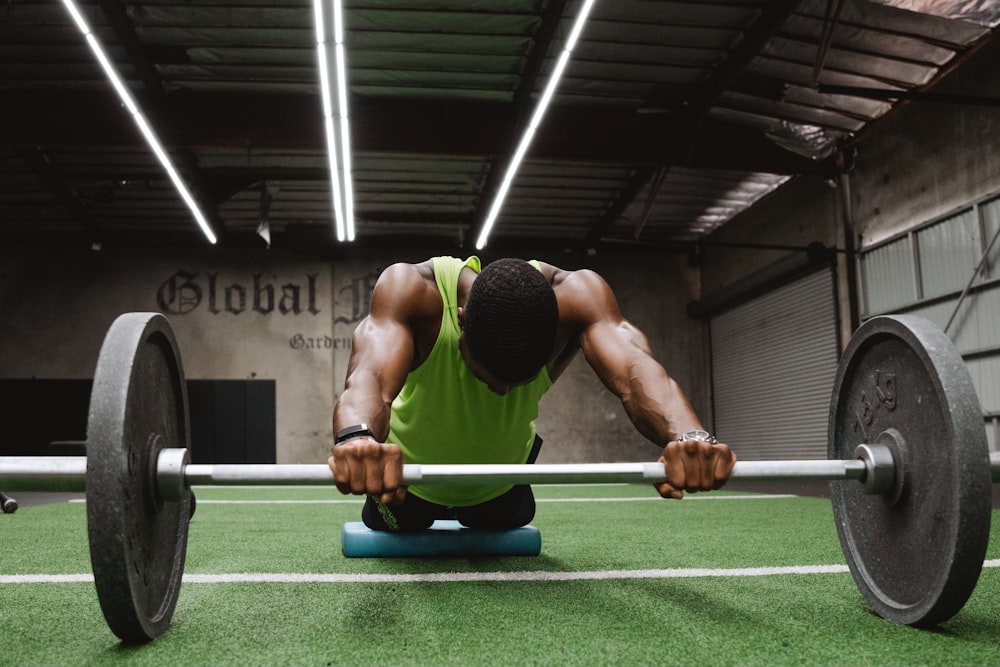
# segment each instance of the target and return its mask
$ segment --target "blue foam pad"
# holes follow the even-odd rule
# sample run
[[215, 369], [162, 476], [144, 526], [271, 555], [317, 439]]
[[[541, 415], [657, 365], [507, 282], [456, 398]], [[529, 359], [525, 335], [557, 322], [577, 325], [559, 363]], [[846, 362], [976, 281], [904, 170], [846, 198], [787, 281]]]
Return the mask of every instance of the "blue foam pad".
[[361, 522], [348, 522], [343, 525], [341, 536], [343, 553], [347, 557], [424, 557], [460, 556], [537, 556], [541, 549], [541, 536], [539, 530], [532, 525], [506, 530], [487, 530], [466, 528], [455, 520], [437, 520], [428, 530], [400, 533], [371, 530]]

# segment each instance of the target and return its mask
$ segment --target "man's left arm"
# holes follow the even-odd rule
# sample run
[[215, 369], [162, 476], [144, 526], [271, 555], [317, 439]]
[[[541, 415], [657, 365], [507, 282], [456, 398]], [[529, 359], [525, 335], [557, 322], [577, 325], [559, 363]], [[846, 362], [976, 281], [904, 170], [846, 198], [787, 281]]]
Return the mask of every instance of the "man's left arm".
[[567, 318], [578, 323], [580, 345], [588, 361], [607, 388], [620, 398], [629, 418], [640, 433], [654, 443], [664, 448], [660, 460], [665, 466], [668, 483], [657, 486], [661, 496], [680, 498], [683, 491], [700, 491], [720, 488], [730, 476], [736, 457], [727, 445], [693, 440], [678, 441], [688, 431], [705, 430], [683, 391], [653, 356], [646, 336], [622, 316], [610, 286], [598, 274], [588, 271], [578, 271], [562, 282], [566, 290], [565, 309]]

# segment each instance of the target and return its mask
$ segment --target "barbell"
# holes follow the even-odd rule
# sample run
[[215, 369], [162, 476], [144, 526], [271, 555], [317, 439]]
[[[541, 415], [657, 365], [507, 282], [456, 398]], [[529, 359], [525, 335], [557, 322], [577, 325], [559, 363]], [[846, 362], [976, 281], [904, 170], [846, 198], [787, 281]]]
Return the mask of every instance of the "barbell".
[[[476, 485], [489, 484], [575, 484], [598, 483], [655, 484], [666, 481], [663, 464], [638, 462], [634, 463], [549, 464], [403, 464], [402, 483], [408, 486], [418, 484]], [[274, 485], [331, 486], [333, 477], [327, 464], [191, 464], [188, 448], [166, 448], [157, 451], [155, 469], [151, 476], [158, 499], [167, 502], [186, 501], [192, 486]], [[892, 485], [894, 471], [891, 451], [885, 445], [859, 445], [857, 460], [805, 460], [736, 462], [730, 479], [765, 481], [812, 480], [828, 481], [854, 479], [864, 483], [869, 492], [878, 493]], [[86, 490], [87, 460], [85, 456], [53, 456], [49, 457], [0, 457], [0, 481], [23, 491], [58, 491], [81, 492]]]
[[[1000, 455], [989, 455], [980, 405], [967, 369], [948, 338], [929, 321], [910, 316], [883, 316], [867, 321], [852, 337], [838, 366], [830, 412], [828, 460], [737, 462], [731, 480], [829, 480], [837, 531], [851, 572], [871, 611], [896, 623], [929, 627], [951, 618], [967, 601], [979, 578], [989, 537], [991, 483], [1000, 480]], [[101, 607], [110, 629], [125, 642], [148, 642], [168, 629], [181, 585], [192, 502], [190, 486], [248, 484], [331, 485], [331, 473], [327, 465], [194, 464], [190, 462], [188, 405], [184, 375], [174, 334], [166, 318], [156, 313], [126, 313], [112, 323], [100, 351], [91, 398], [85, 457], [0, 457], [0, 490], [87, 491], [88, 535], [94, 579]], [[623, 482], [649, 484], [665, 481], [663, 466], [655, 463], [604, 463], [600, 464], [462, 465], [404, 465], [403, 484], [438, 484]]]

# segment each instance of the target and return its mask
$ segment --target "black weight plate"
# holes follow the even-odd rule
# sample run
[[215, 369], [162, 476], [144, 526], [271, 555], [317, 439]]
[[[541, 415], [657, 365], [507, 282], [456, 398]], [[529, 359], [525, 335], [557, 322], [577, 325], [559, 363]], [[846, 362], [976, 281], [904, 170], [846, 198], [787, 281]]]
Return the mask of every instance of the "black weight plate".
[[146, 642], [163, 633], [169, 626], [177, 601], [185, 558], [190, 510], [189, 501], [161, 503], [156, 490], [156, 461], [159, 450], [169, 447], [189, 447], [189, 431], [186, 386], [175, 339], [166, 318], [156, 313], [131, 313], [120, 316], [110, 328], [103, 343], [96, 369], [88, 422], [86, 496], [91, 559], [99, 601], [111, 631], [126, 642]]
[[848, 565], [872, 612], [900, 624], [927, 626], [944, 622], [958, 612], [969, 598], [981, 571], [989, 534], [991, 485], [985, 429], [979, 401], [966, 366], [946, 335], [929, 321], [913, 316], [885, 316], [871, 319], [855, 332], [841, 360], [834, 388], [829, 425], [829, 457], [836, 459], [853, 459], [856, 445], [863, 442], [874, 442], [895, 430], [894, 444], [898, 481], [896, 488], [886, 495], [865, 495], [863, 485], [853, 481], [833, 482], [830, 489], [838, 532]]

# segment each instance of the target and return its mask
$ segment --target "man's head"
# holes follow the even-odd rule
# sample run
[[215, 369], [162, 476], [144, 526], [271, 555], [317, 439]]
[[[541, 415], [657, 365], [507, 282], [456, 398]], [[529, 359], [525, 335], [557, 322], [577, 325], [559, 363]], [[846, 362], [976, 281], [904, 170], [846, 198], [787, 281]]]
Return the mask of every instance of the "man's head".
[[535, 377], [548, 361], [554, 347], [558, 320], [558, 307], [554, 291], [546, 278], [529, 263], [518, 259], [501, 259], [487, 265], [473, 283], [463, 311], [462, 324], [464, 345], [477, 366], [497, 380], [512, 386], [525, 383]]

